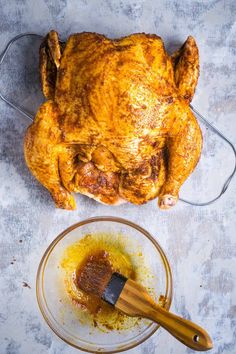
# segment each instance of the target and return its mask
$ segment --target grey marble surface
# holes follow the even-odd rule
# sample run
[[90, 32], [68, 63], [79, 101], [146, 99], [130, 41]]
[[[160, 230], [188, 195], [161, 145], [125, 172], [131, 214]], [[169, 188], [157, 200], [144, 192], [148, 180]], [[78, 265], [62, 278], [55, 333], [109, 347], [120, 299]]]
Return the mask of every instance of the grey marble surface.
[[[226, 194], [216, 203], [207, 207], [193, 207], [180, 203], [170, 212], [161, 212], [154, 201], [142, 206], [125, 205], [114, 208], [101, 205], [83, 196], [77, 196], [78, 210], [71, 212], [55, 209], [47, 192], [31, 175], [25, 165], [22, 146], [23, 136], [28, 124], [27, 120], [0, 101], [0, 245], [1, 249], [0, 266], [1, 270], [0, 285], [0, 354], [46, 354], [70, 354], [78, 352], [64, 343], [51, 332], [43, 320], [36, 303], [35, 288], [35, 279], [37, 267], [43, 252], [56, 235], [71, 224], [91, 216], [104, 215], [113, 215], [127, 218], [141, 225], [153, 234], [163, 246], [172, 267], [174, 284], [174, 294], [172, 310], [203, 325], [210, 333], [214, 342], [213, 354], [236, 354], [236, 204], [235, 200], [236, 184], [235, 178]], [[134, 32], [150, 32], [162, 36], [169, 51], [173, 50], [191, 34], [195, 37], [199, 46], [201, 62], [201, 75], [193, 104], [236, 144], [236, 2], [232, 0], [199, 0], [167, 1], [95, 0], [33, 1], [29, 0], [13, 1], [0, 0], [0, 50], [12, 36], [28, 31], [44, 34], [50, 29], [57, 29], [64, 39], [72, 32], [93, 31], [103, 33], [111, 37], [118, 37]], [[37, 58], [37, 42], [29, 39], [13, 48], [1, 73], [0, 86], [12, 98], [33, 113], [42, 99], [38, 93]], [[196, 200], [206, 200], [218, 192], [226, 174], [232, 169], [233, 156], [226, 146], [203, 127], [205, 146], [201, 162], [197, 170], [184, 187], [183, 193], [186, 197]], [[167, 334], [163, 329], [129, 353], [183, 354], [192, 352]], [[26, 281], [31, 288], [22, 286]]]

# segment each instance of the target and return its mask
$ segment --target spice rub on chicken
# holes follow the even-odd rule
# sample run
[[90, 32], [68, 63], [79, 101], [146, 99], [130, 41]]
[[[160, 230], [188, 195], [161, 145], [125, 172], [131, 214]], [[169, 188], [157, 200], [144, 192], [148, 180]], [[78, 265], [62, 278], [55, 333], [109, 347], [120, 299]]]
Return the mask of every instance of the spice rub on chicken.
[[60, 43], [57, 32], [51, 31], [43, 41], [40, 50], [40, 69], [43, 92], [47, 100], [39, 109], [33, 122], [26, 132], [24, 148], [26, 162], [33, 175], [48, 189], [58, 208], [76, 209], [73, 192], [79, 192], [106, 204], [114, 205], [127, 201], [136, 204], [142, 204], [158, 196], [160, 208], [167, 209], [176, 203], [181, 186], [194, 169], [199, 159], [202, 145], [202, 135], [196, 119], [190, 109], [189, 104], [194, 94], [199, 74], [199, 64], [198, 49], [194, 37], [189, 37], [180, 49], [171, 56], [167, 54], [161, 38], [155, 35], [145, 34], [135, 34], [119, 39], [112, 40], [102, 35], [94, 33], [81, 33], [71, 35], [66, 43]]

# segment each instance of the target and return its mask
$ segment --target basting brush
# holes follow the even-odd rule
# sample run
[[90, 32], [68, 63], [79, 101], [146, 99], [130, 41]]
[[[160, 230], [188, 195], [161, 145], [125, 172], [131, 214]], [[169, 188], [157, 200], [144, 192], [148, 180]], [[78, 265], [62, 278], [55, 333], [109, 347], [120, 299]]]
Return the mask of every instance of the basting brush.
[[205, 351], [211, 349], [213, 346], [211, 338], [204, 329], [190, 321], [169, 312], [154, 302], [145, 288], [136, 282], [116, 272], [113, 273], [111, 265], [107, 257], [97, 255], [90, 256], [80, 269], [77, 275], [77, 284], [85, 293], [96, 295], [117, 309], [129, 316], [135, 316], [147, 318], [158, 324], [164, 328], [178, 340], [188, 347], [197, 351]]

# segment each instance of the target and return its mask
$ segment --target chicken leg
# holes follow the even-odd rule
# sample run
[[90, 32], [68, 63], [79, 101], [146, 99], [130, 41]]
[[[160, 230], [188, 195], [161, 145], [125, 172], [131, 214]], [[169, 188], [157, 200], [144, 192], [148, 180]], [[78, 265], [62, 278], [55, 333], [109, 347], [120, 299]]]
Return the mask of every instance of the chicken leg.
[[161, 190], [159, 197], [159, 205], [161, 209], [168, 209], [176, 204], [178, 197], [178, 193], [181, 186], [194, 169], [200, 157], [202, 145], [202, 136], [200, 128], [195, 118], [190, 109], [189, 110], [186, 121], [186, 122], [176, 135], [167, 139], [168, 159], [167, 178]]
[[61, 130], [59, 129], [58, 118], [58, 110], [57, 106], [54, 102], [49, 100], [41, 106], [37, 114], [33, 125], [28, 128], [25, 139], [25, 158], [28, 166], [34, 175], [50, 192], [58, 208], [75, 209], [76, 207], [75, 201], [73, 197], [64, 187], [61, 182], [58, 165], [59, 163], [59, 155], [65, 152], [66, 147], [61, 142]]

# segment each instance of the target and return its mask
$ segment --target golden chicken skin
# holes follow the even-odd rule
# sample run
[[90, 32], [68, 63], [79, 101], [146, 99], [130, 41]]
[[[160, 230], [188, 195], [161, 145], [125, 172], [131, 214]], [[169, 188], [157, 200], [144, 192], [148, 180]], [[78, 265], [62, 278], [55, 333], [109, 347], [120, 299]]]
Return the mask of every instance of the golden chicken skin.
[[43, 41], [40, 50], [40, 69], [43, 92], [47, 100], [39, 109], [33, 122], [26, 132], [24, 143], [25, 160], [32, 174], [48, 189], [58, 208], [75, 209], [76, 205], [72, 192], [79, 192], [105, 204], [115, 205], [125, 202], [141, 204], [158, 197], [160, 209], [168, 209], [176, 204], [181, 186], [194, 169], [200, 157], [202, 142], [201, 130], [189, 106], [195, 90], [199, 74], [199, 59], [197, 46], [193, 37], [189, 37], [180, 49], [170, 56], [166, 52], [162, 39], [155, 35], [141, 33], [135, 34], [119, 39], [112, 40], [102, 35], [94, 33], [81, 33], [71, 35], [66, 43], [60, 42], [57, 32], [51, 31]]

